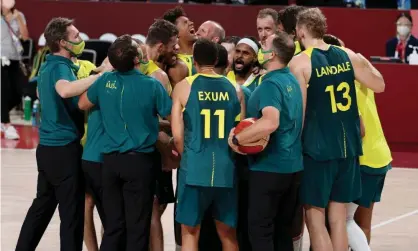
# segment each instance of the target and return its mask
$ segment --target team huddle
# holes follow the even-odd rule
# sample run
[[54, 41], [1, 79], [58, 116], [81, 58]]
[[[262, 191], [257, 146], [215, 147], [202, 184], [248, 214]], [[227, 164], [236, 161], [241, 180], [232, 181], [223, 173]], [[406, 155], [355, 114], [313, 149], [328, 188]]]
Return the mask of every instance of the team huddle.
[[[349, 49], [335, 36], [327, 34], [327, 20], [318, 8], [290, 6], [278, 12], [272, 9], [262, 9], [256, 18], [259, 38], [227, 36], [221, 25], [213, 21], [204, 22], [196, 32], [193, 23], [180, 7], [169, 10], [149, 27], [145, 43], [126, 34], [117, 38], [108, 50], [108, 57], [99, 68], [78, 58], [82, 53], [85, 45], [71, 19], [54, 18], [47, 26], [44, 34], [50, 51], [39, 72], [37, 89], [42, 109], [39, 146], [37, 150], [38, 180], [37, 194], [23, 223], [16, 250], [35, 250], [58, 204], [61, 221], [61, 250], [82, 250], [83, 239], [89, 251], [98, 250], [92, 208], [96, 206], [104, 230], [100, 251], [136, 250], [164, 251], [161, 217], [168, 203], [175, 204], [175, 241], [183, 251], [211, 250], [250, 250], [259, 251], [302, 250], [302, 239], [305, 222], [309, 233], [311, 250], [369, 250], [372, 211], [374, 203], [380, 201], [386, 173], [391, 167], [391, 154], [383, 134], [373, 95], [386, 89], [383, 77], [367, 59]], [[173, 190], [172, 173], [177, 168], [177, 187]], [[84, 135], [83, 147], [79, 144]], [[85, 112], [88, 116], [85, 128]]]

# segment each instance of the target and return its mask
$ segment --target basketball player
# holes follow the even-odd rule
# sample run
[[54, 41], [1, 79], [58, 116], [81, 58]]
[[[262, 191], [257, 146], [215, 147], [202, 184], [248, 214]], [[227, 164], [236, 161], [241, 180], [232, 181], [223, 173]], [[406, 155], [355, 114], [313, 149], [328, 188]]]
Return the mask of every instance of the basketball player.
[[[243, 91], [245, 98], [245, 103], [247, 104], [252, 92], [258, 84], [259, 76], [253, 73], [254, 69], [258, 64], [257, 59], [257, 53], [260, 47], [259, 43], [253, 37], [247, 37], [238, 41], [237, 45], [235, 48], [234, 56], [232, 66], [232, 71], [229, 72], [227, 76], [232, 83], [236, 83], [240, 85]], [[237, 233], [239, 242], [240, 250], [246, 251], [247, 250], [251, 250], [251, 245], [249, 241], [248, 230], [248, 182], [248, 162], [247, 157], [238, 154], [235, 156], [238, 176], [238, 197], [239, 195], [238, 204], [238, 222]]]
[[80, 99], [79, 108], [88, 109], [94, 106], [99, 108], [105, 130], [102, 148], [104, 162], [102, 175], [103, 179], [103, 203], [106, 216], [106, 228], [100, 250], [147, 250], [149, 246], [149, 238], [152, 207], [155, 188], [155, 168], [159, 168], [155, 162], [154, 146], [159, 135], [158, 118], [170, 115], [171, 101], [162, 85], [158, 81], [140, 73], [135, 67], [142, 60], [142, 56], [138, 51], [138, 46], [128, 34], [118, 38], [109, 49], [109, 61], [117, 71], [103, 75]]
[[[354, 250], [371, 250], [368, 246], [370, 242], [371, 232], [371, 222], [374, 203], [380, 201], [381, 196], [387, 171], [391, 169], [391, 163], [392, 159], [390, 150], [387, 143], [383, 132], [378, 114], [373, 91], [361, 85], [356, 81], [356, 90], [358, 106], [364, 127], [364, 135], [362, 139], [363, 154], [360, 158], [360, 165], [362, 185], [362, 195], [360, 199], [354, 203], [350, 203], [347, 209], [347, 228], [349, 245]], [[323, 37], [326, 43], [338, 46], [343, 46], [342, 40], [332, 35], [328, 34]], [[360, 56], [368, 63], [367, 59], [358, 54]], [[362, 227], [359, 229], [358, 223]], [[357, 218], [354, 220], [354, 215]]]
[[219, 43], [225, 38], [225, 31], [223, 27], [218, 23], [214, 21], [207, 21], [203, 22], [196, 33], [197, 37], [200, 38], [205, 38], [212, 41], [212, 42]]
[[218, 43], [216, 43], [217, 51], [218, 52], [217, 56], [217, 60], [214, 70], [218, 75], [226, 76], [227, 72], [226, 71], [228, 67], [228, 53], [225, 47]]
[[299, 54], [299, 53], [305, 49], [301, 47], [300, 43], [296, 39], [296, 31], [297, 15], [302, 11], [306, 9], [306, 7], [302, 6], [293, 5], [287, 7], [283, 9], [279, 16], [279, 20], [282, 25], [284, 32], [285, 32], [291, 36], [295, 41], [296, 50], [295, 51], [295, 55]]
[[[386, 88], [381, 74], [370, 67], [356, 54], [348, 49], [343, 50], [337, 47], [328, 45], [322, 40], [327, 28], [326, 19], [318, 8], [310, 8], [299, 13], [296, 28], [297, 37], [302, 46], [308, 49], [293, 58], [290, 64], [290, 68], [297, 78], [301, 86], [304, 102], [305, 121], [303, 137], [304, 165], [305, 171], [301, 189], [301, 198], [306, 210], [306, 219], [313, 250], [344, 250], [348, 249], [346, 225], [346, 204], [359, 198], [361, 194], [360, 171], [358, 164], [358, 158], [362, 153], [360, 130], [360, 122], [357, 105], [354, 80], [357, 79], [375, 92], [381, 92]], [[327, 205], [331, 232], [331, 238], [325, 226], [325, 209]]]
[[[188, 19], [183, 9], [179, 6], [165, 12], [163, 19], [175, 24], [179, 32], [179, 52], [177, 55], [177, 60], [174, 66], [170, 66], [167, 71], [170, 81], [173, 87], [179, 82], [189, 76], [196, 74], [196, 70], [194, 66], [192, 51], [193, 51], [193, 45], [197, 38], [195, 34], [194, 26], [193, 22]], [[201, 230], [201, 237], [199, 240], [199, 249], [202, 251], [208, 250], [209, 251], [216, 251], [221, 249], [221, 244], [218, 236], [216, 232], [216, 228], [209, 211], [209, 209], [203, 220]], [[176, 244], [181, 245], [181, 226], [175, 220], [174, 224]]]
[[[144, 52], [143, 59], [140, 65], [140, 69], [143, 73], [156, 79], [164, 86], [168, 94], [171, 95], [172, 88], [168, 76], [160, 67], [165, 68], [165, 65], [173, 65], [175, 62], [176, 51], [178, 50], [178, 32], [176, 27], [171, 23], [162, 19], [158, 19], [149, 28], [147, 36], [146, 45], [141, 46]], [[157, 176], [156, 197], [154, 198], [153, 211], [151, 222], [150, 247], [150, 251], [160, 251], [164, 250], [163, 230], [161, 222], [161, 217], [165, 210], [168, 203], [175, 203], [174, 192], [172, 182], [172, 169], [178, 167], [177, 161], [173, 161], [170, 144], [170, 137], [164, 131], [160, 131], [160, 139], [163, 138], [163, 141], [159, 141], [157, 146], [160, 151], [163, 170], [157, 169]]]
[[259, 43], [252, 37], [245, 37], [238, 42], [235, 49], [232, 66], [233, 70], [229, 72], [227, 76], [230, 81], [234, 83], [238, 83], [239, 85], [247, 87], [250, 91], [254, 91], [257, 85], [258, 85], [259, 75], [253, 74], [254, 68], [258, 65], [257, 58], [257, 54], [260, 47]]
[[176, 147], [182, 157], [178, 183], [179, 189], [176, 221], [182, 224], [182, 250], [197, 251], [200, 231], [200, 224], [206, 210], [211, 206], [212, 214], [216, 221], [216, 227], [222, 243], [222, 249], [230, 251], [238, 250], [235, 231], [237, 214], [235, 172], [232, 155], [227, 142], [227, 133], [234, 125], [235, 117], [240, 114], [240, 102], [234, 86], [224, 77], [215, 73], [214, 69], [217, 59], [217, 51], [216, 44], [206, 39], [199, 39], [194, 46], [193, 56], [198, 74], [189, 77], [177, 84], [173, 93], [172, 124], [172, 130]]
[[303, 115], [302, 97], [299, 85], [287, 66], [294, 54], [295, 46], [291, 38], [285, 33], [269, 36], [263, 46], [263, 54], [265, 58], [267, 72], [264, 76], [260, 86], [255, 89], [250, 98], [247, 109], [249, 117], [259, 118], [255, 123], [236, 135], [231, 130], [230, 139], [230, 146], [235, 149], [240, 145], [245, 145], [259, 140], [270, 135], [270, 139], [266, 147], [261, 153], [254, 155], [249, 155], [249, 196], [248, 223], [249, 233], [252, 250], [272, 251], [276, 250], [293, 250], [293, 244], [291, 232], [298, 195], [298, 190], [303, 170], [301, 138]]
[[65, 18], [53, 18], [48, 24], [44, 32], [47, 45], [51, 52], [46, 58], [46, 62], [41, 66], [38, 82], [38, 94], [42, 108], [41, 118], [42, 122], [39, 130], [40, 142], [36, 152], [38, 167], [38, 182], [36, 195], [23, 223], [16, 247], [17, 251], [30, 250], [35, 250], [55, 211], [58, 204], [61, 222], [60, 232], [61, 250], [82, 250], [84, 218], [84, 180], [81, 165], [82, 148], [79, 141], [84, 133], [84, 114], [76, 108], [77, 98], [72, 98], [84, 92], [101, 74], [77, 80], [73, 66], [72, 57], [81, 55], [84, 48], [84, 41], [80, 38], [78, 29], [74, 26], [72, 20]]
[[257, 16], [257, 23], [256, 21], [258, 35], [259, 37], [260, 44], [263, 45], [268, 37], [273, 34], [277, 32], [278, 32], [278, 12], [275, 10], [270, 8], [267, 8], [260, 10]]
[[[84, 224], [84, 242], [88, 251], [98, 251], [98, 244], [94, 221], [94, 209], [95, 205], [102, 224], [102, 235], [104, 231], [105, 219], [102, 201], [102, 189], [101, 174], [103, 158], [99, 148], [101, 139], [104, 131], [100, 114], [96, 108], [87, 111], [87, 120], [85, 126], [86, 132], [81, 140], [83, 146], [82, 165], [82, 169], [84, 173], [85, 185], [85, 201]], [[105, 67], [113, 71], [107, 57], [103, 62], [101, 66], [97, 67], [92, 63], [86, 60], [79, 60], [74, 56], [73, 61], [75, 65], [79, 66], [79, 70], [77, 72], [77, 78], [82, 79], [95, 74], [106, 71]]]
[[190, 76], [196, 73], [196, 69], [194, 69], [192, 53], [193, 49], [193, 45], [197, 38], [194, 27], [194, 23], [190, 21], [183, 9], [179, 5], [176, 8], [166, 11], [163, 16], [163, 19], [175, 24], [179, 32], [179, 50], [177, 56], [178, 60], [177, 60], [176, 64], [168, 69], [168, 74], [170, 78], [171, 83], [173, 86], [185, 78], [185, 77]]
[[233, 58], [235, 50], [235, 47], [238, 42], [241, 38], [236, 36], [229, 36], [225, 38], [225, 39], [221, 41], [221, 45], [225, 47], [228, 53], [228, 66], [226, 71], [227, 73], [231, 70], [232, 66]]

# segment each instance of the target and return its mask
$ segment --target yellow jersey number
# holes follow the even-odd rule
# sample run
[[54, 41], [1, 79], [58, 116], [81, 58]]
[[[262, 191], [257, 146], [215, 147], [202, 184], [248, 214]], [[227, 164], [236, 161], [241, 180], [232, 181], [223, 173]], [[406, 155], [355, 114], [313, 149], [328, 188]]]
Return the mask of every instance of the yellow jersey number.
[[346, 82], [341, 82], [337, 87], [337, 91], [339, 92], [343, 91], [343, 98], [347, 100], [346, 104], [340, 103], [336, 103], [334, 87], [334, 85], [328, 85], [325, 90], [325, 92], [329, 92], [330, 94], [331, 105], [332, 113], [336, 113], [338, 111], [342, 111], [342, 112], [346, 111], [350, 109], [352, 100], [349, 94], [350, 90], [350, 85]]
[[[209, 109], [202, 109], [200, 114], [204, 116], [204, 138], [209, 139], [207, 138], [211, 138], [211, 110]], [[218, 120], [218, 138], [223, 139], [225, 136], [225, 110], [214, 110], [216, 111], [212, 114], [219, 117]]]

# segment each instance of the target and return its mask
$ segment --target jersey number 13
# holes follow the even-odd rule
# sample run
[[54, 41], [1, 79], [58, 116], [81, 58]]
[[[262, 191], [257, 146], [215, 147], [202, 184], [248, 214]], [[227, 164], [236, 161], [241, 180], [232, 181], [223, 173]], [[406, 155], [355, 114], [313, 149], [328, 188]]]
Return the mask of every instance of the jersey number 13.
[[348, 83], [346, 82], [341, 82], [337, 87], [337, 92], [343, 92], [342, 98], [346, 100], [346, 104], [340, 103], [341, 102], [336, 102], [335, 94], [334, 85], [328, 85], [325, 90], [325, 92], [329, 92], [330, 96], [331, 105], [332, 113], [336, 113], [336, 112], [340, 111], [344, 112], [350, 109], [352, 100], [349, 94], [350, 92], [350, 87]]

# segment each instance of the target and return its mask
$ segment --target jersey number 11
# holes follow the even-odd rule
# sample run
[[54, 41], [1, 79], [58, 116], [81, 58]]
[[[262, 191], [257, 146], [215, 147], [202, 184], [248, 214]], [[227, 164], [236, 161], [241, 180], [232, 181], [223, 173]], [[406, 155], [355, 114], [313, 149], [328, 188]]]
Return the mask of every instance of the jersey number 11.
[[[211, 136], [211, 110], [209, 109], [202, 109], [200, 114], [204, 116], [204, 138], [210, 138]], [[225, 110], [214, 110], [216, 111], [212, 114], [219, 117], [218, 126], [218, 138], [223, 139], [225, 136]]]

